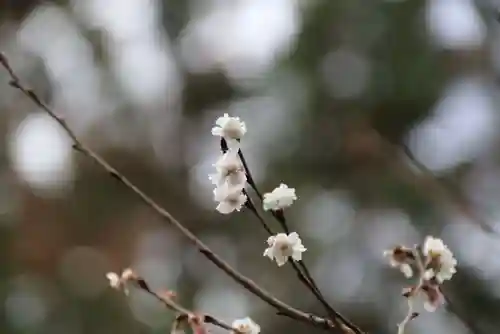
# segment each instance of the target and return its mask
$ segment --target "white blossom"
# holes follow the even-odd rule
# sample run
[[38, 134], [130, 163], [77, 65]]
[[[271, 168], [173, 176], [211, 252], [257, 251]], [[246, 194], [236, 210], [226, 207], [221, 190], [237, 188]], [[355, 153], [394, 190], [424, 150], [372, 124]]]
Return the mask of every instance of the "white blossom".
[[137, 278], [136, 274], [130, 268], [126, 268], [119, 276], [117, 273], [111, 272], [107, 272], [106, 276], [109, 282], [110, 287], [117, 290], [123, 290], [126, 295], [128, 295], [129, 291], [127, 285], [129, 282]]
[[119, 289], [121, 284], [120, 276], [117, 274], [113, 272], [110, 272], [106, 274], [107, 280], [108, 278], [109, 284], [110, 286], [115, 289]]
[[230, 117], [226, 112], [223, 116], [218, 118], [215, 122], [216, 126], [212, 128], [212, 135], [221, 137], [227, 140], [228, 144], [233, 143], [243, 137], [247, 131], [245, 123], [246, 122], [240, 121], [239, 117]]
[[238, 150], [229, 150], [229, 151], [221, 155], [217, 162], [213, 165], [216, 169], [216, 173], [209, 175], [209, 178], [215, 186], [222, 186], [226, 182], [233, 186], [244, 185], [246, 181], [246, 176], [244, 168], [242, 163], [238, 155]]
[[444, 244], [442, 240], [434, 237], [428, 236], [425, 241], [423, 246], [422, 253], [427, 257], [428, 265], [425, 274], [425, 278], [428, 279], [435, 278], [438, 283], [443, 283], [443, 281], [451, 279], [456, 270], [457, 261], [448, 247]]
[[423, 248], [422, 251], [425, 256], [431, 256], [435, 255], [438, 256], [444, 251], [445, 251], [446, 247], [442, 240], [438, 238], [430, 237], [432, 236], [427, 236], [424, 242]]
[[267, 241], [269, 247], [265, 250], [263, 255], [268, 257], [272, 260], [275, 260], [278, 266], [283, 266], [287, 262], [290, 256], [295, 261], [300, 261], [302, 258], [302, 253], [307, 250], [303, 245], [298, 233], [293, 232], [288, 235], [284, 233], [279, 233], [274, 236], [270, 236]]
[[247, 317], [246, 318], [234, 320], [232, 324], [232, 327], [237, 330], [241, 333], [248, 334], [259, 334], [261, 329], [259, 325], [252, 320], [251, 318]]
[[277, 210], [282, 209], [291, 205], [297, 198], [294, 188], [290, 188], [285, 184], [281, 183], [279, 187], [275, 188], [272, 192], [263, 194], [263, 207], [265, 211], [272, 210]]
[[411, 266], [409, 264], [403, 263], [404, 264], [400, 264], [397, 266], [402, 273], [403, 273], [406, 278], [411, 278], [413, 275], [413, 270]]
[[216, 210], [223, 214], [228, 214], [234, 211], [240, 211], [247, 199], [247, 196], [243, 192], [243, 188], [240, 186], [232, 186], [225, 182], [222, 186], [215, 188], [213, 192], [215, 201], [219, 202], [218, 207], [217, 205]]

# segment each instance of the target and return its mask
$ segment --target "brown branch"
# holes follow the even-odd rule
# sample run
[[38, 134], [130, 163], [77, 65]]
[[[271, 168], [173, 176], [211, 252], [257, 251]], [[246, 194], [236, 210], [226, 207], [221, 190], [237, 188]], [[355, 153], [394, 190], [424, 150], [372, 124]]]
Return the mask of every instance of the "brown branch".
[[[169, 309], [178, 313], [178, 317], [184, 317], [187, 319], [197, 315], [195, 313], [185, 308], [178, 303], [173, 300], [171, 296], [164, 296], [161, 292], [157, 292], [151, 289], [147, 283], [143, 278], [136, 278], [135, 282], [138, 287], [145, 292], [152, 296], [156, 299], [162, 303]], [[211, 315], [206, 314], [202, 314], [201, 317], [204, 322], [208, 323], [229, 331], [236, 333], [240, 333], [239, 331], [223, 321], [219, 320]]]
[[250, 279], [242, 274], [232, 267], [215, 253], [179, 221], [134, 184], [91, 149], [81, 142], [67, 123], [64, 118], [58, 115], [39, 98], [34, 91], [24, 86], [15, 72], [10, 65], [8, 60], [4, 54], [0, 52], [0, 63], [7, 71], [11, 78], [10, 85], [20, 91], [45, 112], [61, 126], [72, 140], [74, 149], [85, 155], [91, 159], [111, 176], [116, 179], [139, 198], [165, 221], [173, 226], [191, 242], [198, 250], [202, 254], [235, 281], [247, 290], [268, 304], [276, 309], [279, 313], [319, 328], [330, 330], [335, 329], [334, 325], [330, 320], [298, 310], [273, 296]]
[[[332, 307], [327, 301], [318, 287], [309, 270], [303, 260], [297, 261], [299, 262], [291, 261], [290, 263], [297, 275], [301, 283], [303, 283], [312, 293], [315, 297], [326, 310], [330, 318], [337, 327], [341, 328], [343, 332], [360, 334], [364, 333], [360, 329]], [[262, 194], [259, 190], [256, 183], [253, 178], [243, 153], [241, 149], [238, 149], [238, 154], [243, 165], [247, 178], [247, 182], [253, 189], [262, 203], [264, 199]], [[275, 234], [262, 217], [257, 210], [255, 205], [251, 200], [246, 191], [247, 199], [247, 206], [255, 215], [259, 221], [270, 235], [274, 235]], [[285, 233], [290, 234], [290, 230], [287, 223], [284, 213], [282, 210], [277, 211], [271, 210], [271, 214], [278, 222]], [[221, 148], [223, 152], [227, 151], [227, 145], [223, 138], [221, 141]]]
[[[472, 204], [454, 194], [448, 186], [439, 180], [431, 170], [414, 156], [409, 148], [405, 144], [396, 145], [384, 140], [383, 144], [388, 154], [388, 160], [395, 171], [399, 176], [411, 183], [419, 190], [432, 197], [437, 206], [445, 206], [456, 210], [466, 217], [484, 231], [491, 234], [495, 232], [485, 218], [474, 208]], [[402, 154], [413, 166], [408, 166], [406, 162], [401, 159], [393, 159], [395, 154]], [[411, 169], [417, 169], [417, 173]], [[417, 174], [420, 173], [420, 178]]]

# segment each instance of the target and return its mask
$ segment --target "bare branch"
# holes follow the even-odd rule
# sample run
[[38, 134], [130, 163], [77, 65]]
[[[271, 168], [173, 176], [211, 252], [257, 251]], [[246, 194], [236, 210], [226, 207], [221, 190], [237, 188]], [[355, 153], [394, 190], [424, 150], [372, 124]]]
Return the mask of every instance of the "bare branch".
[[0, 52], [0, 63], [7, 71], [11, 78], [10, 85], [20, 91], [33, 102], [44, 111], [62, 127], [74, 143], [73, 147], [78, 151], [90, 158], [110, 175], [116, 179], [139, 198], [162, 218], [166, 222], [170, 224], [174, 227], [182, 234], [210, 261], [223, 271], [236, 282], [253, 294], [268, 304], [276, 309], [279, 313], [308, 324], [318, 328], [329, 330], [339, 329], [330, 320], [298, 310], [278, 299], [232, 267], [215, 253], [179, 221], [166, 210], [157, 203], [95, 152], [80, 141], [74, 132], [63, 118], [56, 113], [39, 98], [34, 91], [24, 86], [15, 72], [10, 65], [6, 56]]
[[[195, 314], [182, 306], [173, 300], [171, 296], [152, 290], [147, 283], [143, 278], [136, 278], [136, 285], [142, 290], [152, 296], [156, 299], [162, 303], [169, 309], [173, 311], [177, 312], [178, 316], [189, 318]], [[223, 321], [219, 320], [211, 315], [203, 314], [201, 317], [205, 323], [209, 323], [216, 326], [226, 330], [231, 331], [235, 333], [239, 333], [239, 331]]]
[[[362, 334], [363, 332], [346, 318], [337, 311], [328, 303], [312, 277], [309, 270], [303, 260], [296, 262], [292, 261], [290, 262], [300, 281], [307, 287], [326, 310], [329, 316], [336, 326], [342, 329], [346, 333], [351, 333]], [[261, 202], [263, 202], [263, 196], [254, 180], [243, 153], [241, 149], [238, 149], [238, 155], [242, 162], [247, 178], [248, 183], [254, 190]], [[285, 233], [289, 234], [290, 232], [284, 213], [282, 210], [277, 211], [271, 210], [271, 214], [278, 222]], [[270, 235], [274, 234], [256, 208], [248, 195], [247, 205], [255, 215]], [[224, 139], [221, 139], [221, 148], [223, 152], [227, 150], [227, 145]]]

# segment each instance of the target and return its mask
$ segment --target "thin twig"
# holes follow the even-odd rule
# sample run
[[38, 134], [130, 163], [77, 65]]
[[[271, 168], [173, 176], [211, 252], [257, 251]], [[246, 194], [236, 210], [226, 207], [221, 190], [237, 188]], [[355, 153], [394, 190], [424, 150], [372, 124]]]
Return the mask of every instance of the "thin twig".
[[414, 156], [409, 147], [403, 144], [395, 145], [386, 141], [385, 144], [388, 152], [399, 153], [405, 156], [412, 165], [423, 177], [422, 182], [416, 182], [415, 173], [411, 168], [405, 165], [402, 171], [401, 161], [390, 161], [399, 163], [399, 165], [392, 165], [398, 169], [398, 173], [404, 172], [402, 176], [412, 182], [418, 187], [424, 187], [423, 191], [430, 196], [436, 201], [438, 206], [447, 206], [455, 209], [468, 218], [480, 228], [487, 233], [495, 233], [495, 232], [485, 218], [469, 203], [461, 203], [461, 199], [454, 195], [447, 185], [443, 184], [428, 167]]
[[422, 287], [425, 281], [424, 277], [425, 273], [425, 265], [422, 260], [418, 247], [415, 247], [414, 254], [417, 267], [419, 274], [419, 281], [416, 287], [412, 290], [410, 294], [407, 298], [408, 304], [408, 309], [407, 313], [405, 317], [398, 325], [398, 334], [404, 334], [407, 326], [411, 320], [413, 320], [418, 314], [414, 310], [414, 301], [416, 294], [418, 294]]
[[256, 216], [260, 223], [269, 235], [274, 235], [275, 233], [258, 212], [256, 207], [246, 190], [242, 190], [247, 197], [247, 201], [245, 202], [245, 206]]
[[[159, 301], [165, 305], [169, 309], [178, 313], [178, 315], [188, 317], [194, 316], [194, 312], [192, 312], [174, 301], [171, 297], [162, 295], [162, 294], [151, 289], [145, 280], [141, 278], [137, 278], [136, 282], [138, 287], [145, 292], [152, 296]], [[205, 323], [208, 323], [229, 331], [236, 333], [240, 333], [239, 331], [223, 321], [218, 319], [211, 315], [203, 314], [202, 318]]]
[[273, 296], [250, 279], [242, 274], [232, 267], [215, 253], [179, 221], [167, 211], [141, 190], [127, 178], [91, 149], [81, 142], [71, 128], [63, 118], [57, 114], [40, 99], [33, 90], [25, 87], [21, 82], [19, 78], [10, 65], [8, 60], [3, 53], [0, 53], [0, 63], [7, 71], [11, 78], [10, 85], [20, 91], [45, 112], [61, 126], [74, 143], [73, 148], [87, 156], [103, 169], [110, 175], [116, 179], [139, 198], [162, 218], [166, 222], [170, 224], [174, 227], [190, 241], [198, 250], [202, 254], [235, 281], [247, 290], [283, 314], [295, 319], [312, 325], [316, 327], [329, 330], [334, 329], [334, 325], [330, 320], [298, 310]]
[[259, 191], [253, 178], [245, 158], [243, 154], [241, 149], [239, 149], [238, 154], [245, 170], [246, 171], [247, 179], [247, 180], [250, 185], [254, 190], [257, 195], [262, 202], [263, 200], [263, 196], [261, 192]]
[[[293, 261], [290, 262], [300, 281], [309, 289], [319, 302], [323, 305], [332, 321], [345, 332], [363, 333], [360, 329], [339, 313], [328, 303], [318, 287], [303, 260], [301, 260], [297, 263]], [[239, 149], [238, 154], [245, 170], [248, 184], [253, 188], [259, 199], [263, 202], [263, 196], [253, 178], [243, 153], [241, 149]], [[272, 215], [279, 223], [286, 234], [291, 233], [282, 210], [277, 211], [271, 210]], [[255, 205], [251, 202], [251, 210], [265, 227], [269, 234], [274, 235], [272, 231], [265, 222], [265, 221], [256, 209]], [[227, 149], [227, 145], [223, 138], [221, 141], [221, 148], [224, 153]]]

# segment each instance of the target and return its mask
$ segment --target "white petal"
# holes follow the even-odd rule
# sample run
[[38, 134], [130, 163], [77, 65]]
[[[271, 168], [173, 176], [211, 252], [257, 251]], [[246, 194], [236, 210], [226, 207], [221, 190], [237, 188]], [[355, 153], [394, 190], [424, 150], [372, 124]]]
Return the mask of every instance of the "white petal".
[[220, 136], [221, 138], [222, 134], [222, 128], [218, 127], [213, 127], [211, 131], [212, 135], [215, 136]]
[[220, 212], [222, 214], [228, 214], [234, 211], [235, 210], [234, 206], [233, 206], [226, 202], [220, 202], [216, 208], [216, 210]]
[[280, 267], [286, 264], [288, 260], [288, 257], [281, 254], [275, 254], [275, 259], [278, 266]]
[[271, 246], [274, 244], [275, 240], [275, 236], [270, 236], [269, 238], [268, 236], [267, 243], [270, 247]]
[[299, 236], [297, 232], [293, 232], [288, 235], [288, 241], [292, 244], [300, 243], [301, 241]]
[[292, 255], [293, 260], [297, 261], [301, 261], [302, 259], [302, 251], [294, 251]]
[[306, 249], [302, 244], [299, 244], [295, 246], [294, 245], [293, 250], [295, 251], [302, 252], [300, 253], [307, 251], [307, 247]]
[[127, 268], [122, 272], [121, 279], [125, 281], [127, 281], [134, 278], [135, 275], [133, 270], [129, 268]]
[[274, 259], [274, 255], [272, 251], [272, 248], [269, 248], [265, 249], [265, 250], [263, 254], [263, 256], [267, 256], [268, 257], [272, 260]]
[[109, 281], [110, 286], [114, 288], [118, 288], [120, 285], [120, 278], [117, 274], [113, 272], [110, 272], [106, 274], [106, 276]]
[[400, 269], [402, 273], [403, 273], [406, 278], [411, 278], [413, 275], [413, 271], [412, 267], [408, 264], [404, 263], [405, 264], [401, 264]]
[[210, 174], [209, 176], [209, 179], [213, 185], [220, 186], [222, 185], [224, 180], [222, 176], [218, 173], [214, 174]]
[[227, 113], [224, 113], [224, 115], [220, 117], [218, 117], [215, 123], [217, 125], [221, 127], [225, 127], [224, 126], [228, 121], [230, 117], [229, 116]]
[[228, 178], [227, 176], [227, 181], [231, 186], [244, 188], [247, 180], [246, 173], [241, 171], [242, 172], [238, 172], [231, 174]]
[[433, 269], [429, 269], [427, 270], [426, 270], [424, 274], [424, 278], [425, 280], [429, 280], [435, 276], [435, 273]]
[[437, 308], [437, 306], [427, 301], [425, 303], [424, 301], [424, 306], [425, 310], [427, 310], [429, 312], [434, 312]]

